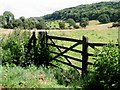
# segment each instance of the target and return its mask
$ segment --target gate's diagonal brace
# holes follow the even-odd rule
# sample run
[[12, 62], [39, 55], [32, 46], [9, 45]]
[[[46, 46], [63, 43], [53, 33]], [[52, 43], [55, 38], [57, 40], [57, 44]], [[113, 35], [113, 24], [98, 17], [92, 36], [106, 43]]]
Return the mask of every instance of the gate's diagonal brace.
[[64, 51], [53, 58], [52, 57], [53, 60], [57, 58], [67, 52], [71, 49], [77, 46], [78, 44], [79, 46], [79, 42], [77, 42], [77, 43], [68, 48], [69, 49], [64, 50]]
[[[68, 58], [64, 56], [64, 57], [69, 63], [69, 64], [73, 65], [72, 64], [68, 59]], [[52, 39], [50, 37], [50, 41], [55, 45], [56, 45]], [[61, 53], [63, 52], [59, 49], [60, 48], [56, 46], [56, 47], [59, 51]]]

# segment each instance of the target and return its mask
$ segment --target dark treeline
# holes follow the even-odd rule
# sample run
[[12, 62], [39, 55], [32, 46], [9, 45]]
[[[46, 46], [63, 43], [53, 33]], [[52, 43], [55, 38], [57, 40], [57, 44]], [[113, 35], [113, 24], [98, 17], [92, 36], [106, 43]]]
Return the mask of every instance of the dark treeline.
[[70, 18], [74, 19], [77, 23], [78, 22], [82, 19], [80, 18], [88, 18], [90, 20], [97, 20], [99, 17], [100, 16], [102, 15], [108, 18], [109, 20], [107, 22], [111, 21], [112, 22], [116, 22], [120, 16], [119, 14], [118, 16], [118, 9], [120, 5], [120, 2], [101, 2], [99, 3], [90, 4], [75, 6], [77, 7], [68, 8], [58, 11], [55, 12], [51, 14], [47, 15], [44, 16], [44, 19], [49, 20], [66, 20]]

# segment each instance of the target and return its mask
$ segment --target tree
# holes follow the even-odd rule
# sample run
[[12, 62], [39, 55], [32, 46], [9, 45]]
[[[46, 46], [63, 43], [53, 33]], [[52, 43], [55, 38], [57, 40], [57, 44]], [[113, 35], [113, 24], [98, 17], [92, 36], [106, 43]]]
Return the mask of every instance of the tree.
[[0, 27], [2, 27], [2, 20], [3, 16], [0, 16]]
[[106, 23], [110, 22], [110, 18], [108, 14], [102, 14], [98, 17], [98, 21], [101, 23]]
[[16, 28], [14, 27], [19, 28], [23, 28], [22, 25], [22, 21], [19, 19], [15, 19], [17, 20], [14, 20], [13, 27]]
[[89, 23], [89, 19], [87, 18], [81, 18], [80, 22], [80, 26], [85, 28]]
[[21, 28], [26, 29], [25, 26], [25, 20], [26, 20], [24, 16], [21, 16], [19, 19], [21, 25], [20, 26]]
[[65, 22], [61, 21], [63, 22], [59, 22], [59, 25], [60, 29], [65, 29]]
[[69, 22], [69, 26], [75, 26], [76, 23], [75, 22], [72, 18], [69, 18], [67, 21], [68, 24]]
[[13, 28], [14, 16], [10, 11], [6, 11], [3, 13], [3, 17], [5, 20], [6, 21], [2, 23], [4, 23], [3, 27], [8, 28]]
[[25, 22], [25, 17], [23, 16], [22, 15], [19, 19], [23, 22]]
[[46, 29], [46, 22], [42, 19], [40, 20], [39, 21], [36, 25], [36, 28], [39, 29]]
[[10, 20], [13, 20], [14, 18], [13, 12], [12, 14], [10, 11], [5, 11], [3, 14], [4, 17], [9, 17]]

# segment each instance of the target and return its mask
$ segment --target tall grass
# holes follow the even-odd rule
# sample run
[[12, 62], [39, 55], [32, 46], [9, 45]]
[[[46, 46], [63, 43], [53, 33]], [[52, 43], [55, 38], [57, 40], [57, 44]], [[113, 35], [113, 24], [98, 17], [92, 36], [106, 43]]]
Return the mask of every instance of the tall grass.
[[2, 80], [1, 82], [3, 87], [10, 88], [66, 88], [64, 87], [66, 86], [57, 84], [57, 81], [54, 76], [54, 69], [53, 69], [42, 67], [37, 68], [37, 67], [33, 65], [27, 68], [23, 68], [19, 66], [15, 67], [2, 67]]

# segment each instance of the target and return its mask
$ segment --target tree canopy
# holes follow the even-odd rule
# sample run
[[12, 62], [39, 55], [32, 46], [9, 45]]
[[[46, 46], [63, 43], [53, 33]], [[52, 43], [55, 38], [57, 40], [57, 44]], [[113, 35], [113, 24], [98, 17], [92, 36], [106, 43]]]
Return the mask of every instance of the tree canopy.
[[51, 14], [45, 15], [43, 18], [47, 20], [68, 20], [70, 18], [74, 20], [75, 22], [79, 22], [81, 18], [88, 18], [90, 20], [97, 20], [98, 16], [100, 16], [102, 14], [106, 14], [110, 17], [110, 21], [114, 21], [115, 23], [116, 19], [117, 17], [118, 19], [117, 11], [118, 13], [119, 4], [120, 2], [102, 2], [98, 3], [95, 3], [91, 4], [81, 5], [74, 7], [68, 8], [58, 11], [55, 12]]
[[98, 17], [98, 21], [101, 23], [106, 23], [110, 22], [110, 18], [108, 14], [102, 14]]
[[76, 23], [75, 22], [72, 18], [69, 18], [67, 21], [68, 24], [69, 22], [69, 26], [75, 26]]
[[89, 19], [87, 18], [81, 18], [80, 22], [80, 26], [85, 28], [89, 23]]

